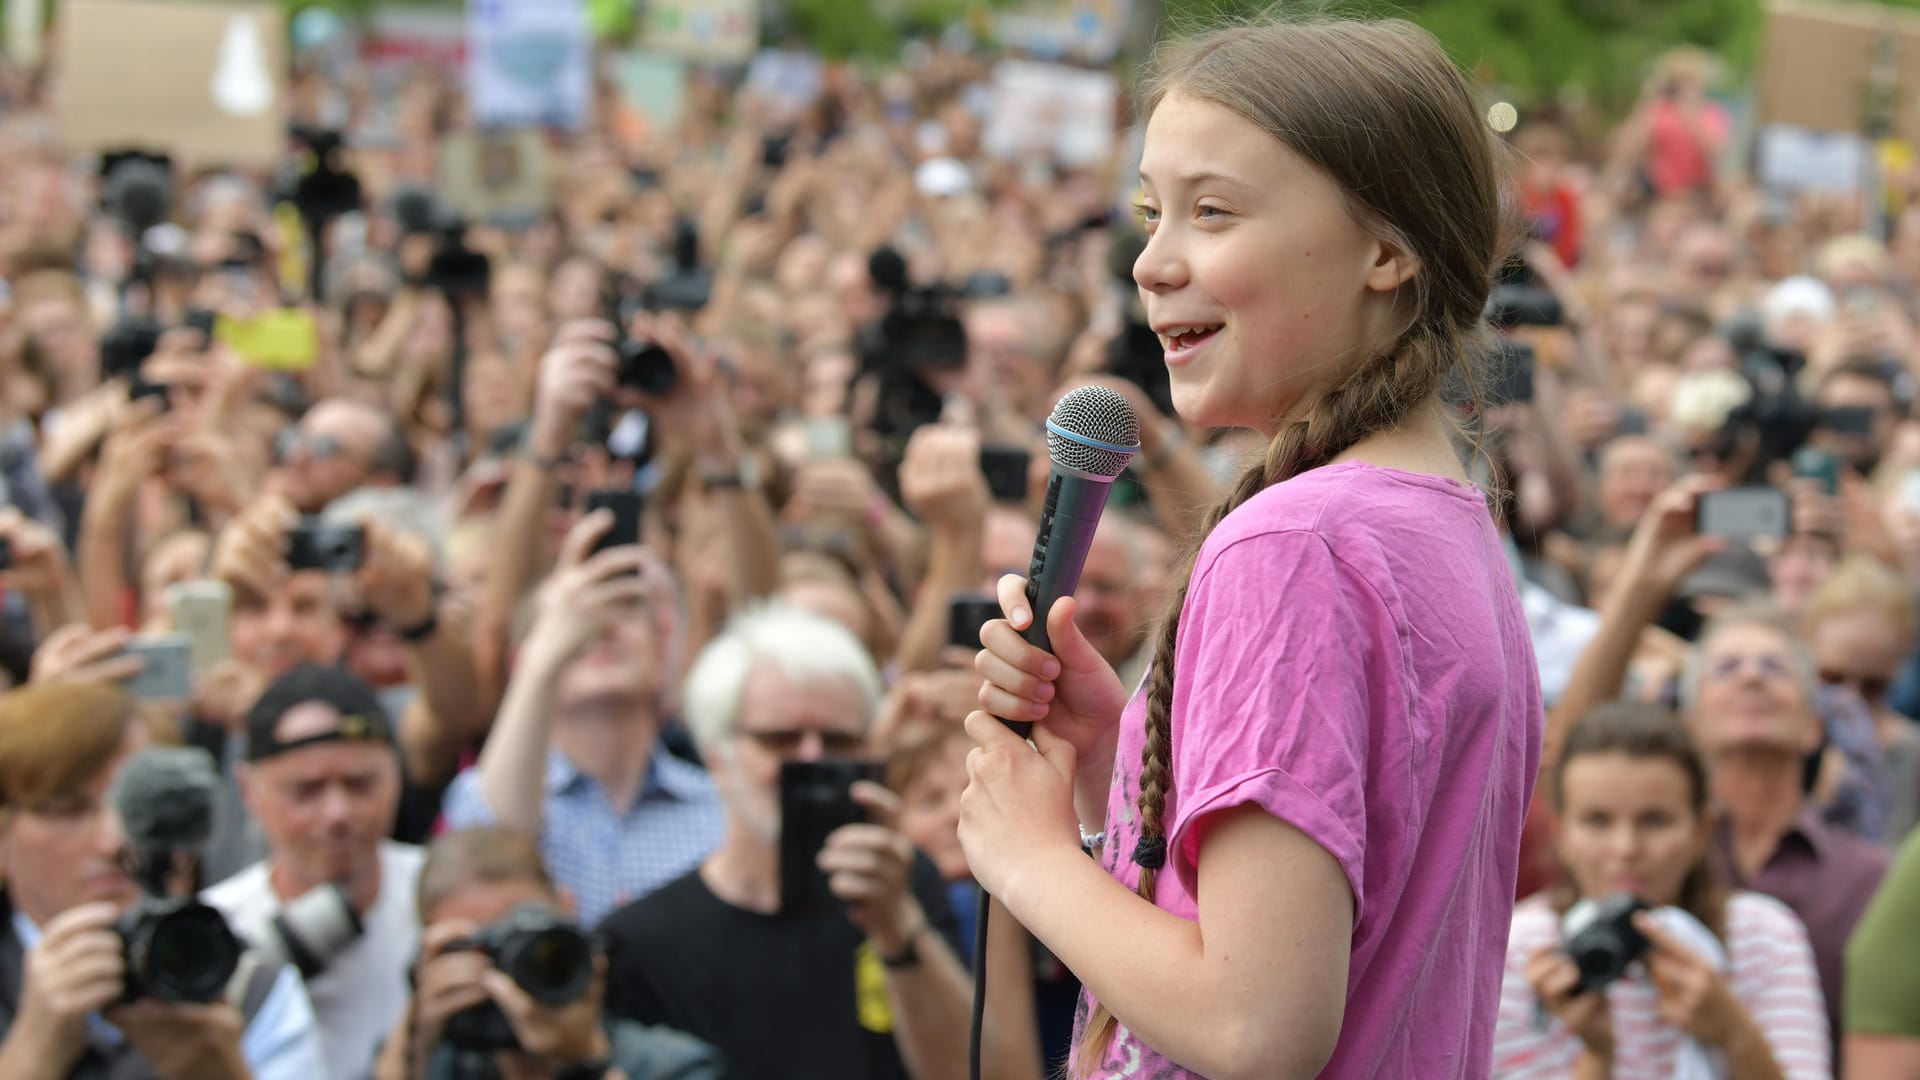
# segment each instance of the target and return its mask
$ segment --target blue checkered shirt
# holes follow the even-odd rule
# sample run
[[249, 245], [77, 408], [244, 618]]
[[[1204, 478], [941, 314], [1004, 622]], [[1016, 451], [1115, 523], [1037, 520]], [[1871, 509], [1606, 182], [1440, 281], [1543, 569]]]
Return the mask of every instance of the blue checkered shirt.
[[[599, 782], [579, 770], [557, 749], [548, 750], [541, 849], [555, 882], [573, 892], [580, 920], [594, 926], [608, 913], [690, 872], [718, 846], [725, 825], [721, 801], [705, 771], [660, 749], [654, 753], [640, 796], [625, 812], [613, 807]], [[447, 793], [442, 807], [447, 826], [456, 829], [494, 823], [495, 816], [479, 787], [477, 769], [470, 768], [456, 778]]]

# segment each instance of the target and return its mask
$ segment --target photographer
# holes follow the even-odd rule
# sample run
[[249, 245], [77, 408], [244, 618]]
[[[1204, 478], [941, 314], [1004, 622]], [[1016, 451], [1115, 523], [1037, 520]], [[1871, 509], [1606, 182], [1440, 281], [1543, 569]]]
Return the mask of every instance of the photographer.
[[240, 1004], [125, 1001], [126, 947], [115, 922], [141, 895], [122, 865], [127, 838], [107, 795], [124, 763], [150, 741], [129, 697], [102, 684], [61, 683], [26, 688], [0, 697], [0, 860], [7, 888], [0, 896], [0, 1006], [0, 1075], [12, 1080], [51, 1080], [87, 1076], [171, 1080], [309, 1080], [326, 1070], [312, 1010], [294, 972], [281, 968], [263, 992], [252, 985]]
[[[1822, 749], [1824, 735], [1817, 671], [1807, 648], [1790, 626], [1764, 608], [1722, 612], [1699, 633], [1680, 690], [1680, 707], [1693, 738], [1712, 768], [1710, 793], [1724, 822], [1714, 839], [1731, 883], [1785, 902], [1806, 926], [1828, 1007], [1831, 1032], [1839, 1029], [1845, 941], [1888, 865], [1885, 850], [1828, 827], [1810, 796], [1809, 759]], [[1680, 582], [1727, 542], [1696, 531], [1695, 503], [1718, 482], [1691, 476], [1658, 496], [1634, 534], [1603, 610], [1600, 628], [1578, 661], [1567, 689], [1549, 715], [1542, 756], [1542, 777], [1552, 776], [1571, 728], [1591, 707], [1616, 697], [1642, 630], [1665, 608]]]
[[[288, 953], [308, 952], [306, 984], [320, 1023], [332, 1077], [359, 1080], [372, 1061], [381, 1037], [407, 997], [406, 968], [418, 938], [413, 892], [423, 854], [419, 848], [388, 841], [400, 800], [400, 774], [390, 721], [369, 685], [340, 669], [302, 665], [275, 680], [249, 711], [246, 720], [246, 761], [237, 774], [244, 803], [266, 836], [267, 858], [207, 890], [205, 900], [223, 911], [249, 941], [290, 935], [277, 924], [288, 923], [299, 940]], [[314, 927], [289, 914], [293, 905], [316, 890], [338, 890], [351, 914], [336, 912], [325, 927]], [[341, 923], [359, 932], [332, 933]]]
[[[855, 782], [845, 796], [867, 820], [833, 829], [812, 857], [822, 876], [819, 901], [798, 912], [782, 908], [782, 837], [808, 836], [799, 822], [784, 820], [780, 776], [785, 765], [865, 755], [879, 696], [878, 675], [862, 647], [842, 626], [813, 614], [770, 606], [738, 616], [695, 662], [686, 690], [688, 720], [725, 803], [726, 833], [721, 845], [697, 870], [611, 915], [602, 926], [615, 947], [608, 983], [608, 1012], [677, 1028], [710, 1042], [725, 1056], [730, 1073], [747, 1077], [950, 1080], [965, 1075], [970, 981], [956, 954], [956, 929], [938, 872], [897, 829], [900, 798], [877, 783]], [[1038, 1076], [1038, 1048], [990, 1022], [983, 1035], [982, 1074], [999, 1078]]]
[[[570, 895], [554, 886], [530, 837], [503, 827], [481, 827], [447, 834], [430, 846], [418, 886], [423, 945], [414, 972], [415, 995], [375, 1063], [374, 1080], [449, 1080], [486, 1071], [461, 1072], [463, 1055], [485, 1060], [500, 1080], [552, 1077], [577, 1080], [706, 1080], [724, 1075], [717, 1053], [689, 1035], [602, 1016], [606, 959], [591, 953], [592, 979], [578, 997], [564, 1003], [542, 1004], [474, 942], [530, 908], [562, 921], [573, 914]], [[513, 1045], [504, 1047], [470, 1045], [499, 1041], [501, 1018]], [[478, 1021], [489, 1013], [496, 1022], [488, 1033]]]
[[[1514, 915], [1495, 1037], [1493, 1076], [1612, 1077], [1615, 1064], [1654, 1076], [1822, 1079], [1833, 1076], [1818, 981], [1804, 928], [1783, 904], [1752, 892], [1728, 892], [1711, 860], [1713, 821], [1708, 805], [1705, 762], [1676, 718], [1659, 708], [1615, 703], [1589, 712], [1574, 725], [1546, 792], [1558, 817], [1554, 840], [1571, 885], [1521, 902]], [[1647, 909], [1627, 912], [1608, 903], [1624, 892]]]

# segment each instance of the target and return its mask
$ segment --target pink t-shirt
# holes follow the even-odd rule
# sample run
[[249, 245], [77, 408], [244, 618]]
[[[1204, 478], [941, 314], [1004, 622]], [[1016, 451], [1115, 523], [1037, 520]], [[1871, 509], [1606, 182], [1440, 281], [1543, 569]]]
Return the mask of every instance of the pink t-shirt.
[[[1544, 710], [1526, 625], [1511, 570], [1481, 493], [1449, 480], [1348, 462], [1313, 470], [1262, 492], [1227, 517], [1206, 539], [1196, 564], [1180, 625], [1172, 722], [1173, 791], [1166, 804], [1169, 857], [1156, 889], [1159, 908], [1196, 920], [1197, 821], [1215, 811], [1252, 803], [1297, 827], [1337, 858], [1356, 903], [1344, 1022], [1326, 1077], [1486, 1078], [1512, 911], [1521, 830], [1539, 760]], [[1132, 887], [1145, 698], [1137, 692], [1122, 719], [1102, 864]], [[1137, 1041], [1123, 1026], [1093, 1076], [1165, 1079], [1196, 1077]], [[1272, 918], [1287, 919], [1286, 905], [1275, 903]], [[1078, 1028], [1091, 1004], [1083, 995]]]

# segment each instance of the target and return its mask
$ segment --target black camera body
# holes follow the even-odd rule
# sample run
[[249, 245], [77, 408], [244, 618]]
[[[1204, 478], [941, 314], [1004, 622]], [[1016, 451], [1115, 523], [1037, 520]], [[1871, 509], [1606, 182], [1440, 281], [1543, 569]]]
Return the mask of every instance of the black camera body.
[[1649, 908], [1645, 903], [1630, 895], [1619, 894], [1598, 902], [1593, 915], [1584, 925], [1564, 942], [1563, 949], [1574, 961], [1580, 972], [1576, 993], [1602, 990], [1623, 975], [1628, 967], [1646, 953], [1651, 943], [1633, 924], [1634, 915]]
[[1535, 285], [1499, 284], [1491, 291], [1485, 313], [1488, 322], [1497, 328], [1505, 329], [1517, 326], [1554, 327], [1565, 325], [1564, 310], [1558, 298], [1549, 290]]
[[317, 569], [332, 572], [353, 572], [360, 568], [365, 559], [366, 539], [364, 527], [358, 524], [335, 524], [307, 518], [288, 531], [287, 564], [291, 570]]
[[[523, 905], [454, 947], [481, 952], [537, 1002], [547, 1006], [564, 1006], [586, 995], [594, 979], [594, 958], [601, 949], [595, 938], [574, 923], [539, 905]], [[500, 1008], [490, 1001], [465, 1009], [448, 1018], [443, 1036], [449, 1044], [463, 1050], [483, 1052], [515, 1048], [518, 1040]]]
[[144, 896], [117, 920], [114, 928], [123, 941], [126, 967], [124, 1001], [147, 997], [170, 1002], [208, 1003], [221, 999], [238, 965], [244, 948], [219, 910], [193, 899]]
[[656, 342], [631, 336], [628, 329], [636, 313], [655, 310], [647, 304], [649, 297], [615, 290], [606, 300], [604, 318], [614, 326], [616, 336], [612, 344], [617, 359], [616, 382], [618, 386], [657, 397], [670, 394], [677, 382], [677, 370], [670, 354]]

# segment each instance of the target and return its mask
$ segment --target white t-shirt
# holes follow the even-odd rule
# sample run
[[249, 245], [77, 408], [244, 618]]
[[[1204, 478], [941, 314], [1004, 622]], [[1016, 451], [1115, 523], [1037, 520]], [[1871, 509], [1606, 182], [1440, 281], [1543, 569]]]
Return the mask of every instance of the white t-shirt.
[[[335, 1080], [359, 1080], [370, 1072], [379, 1046], [405, 1009], [409, 998], [408, 971], [417, 950], [419, 934], [416, 893], [424, 852], [420, 847], [384, 841], [380, 848], [381, 888], [373, 908], [363, 916], [364, 934], [330, 959], [324, 971], [307, 982], [307, 991], [319, 1023], [321, 1039]], [[222, 911], [243, 937], [258, 941], [281, 906], [269, 884], [267, 863], [261, 861], [205, 891], [204, 900]]]

